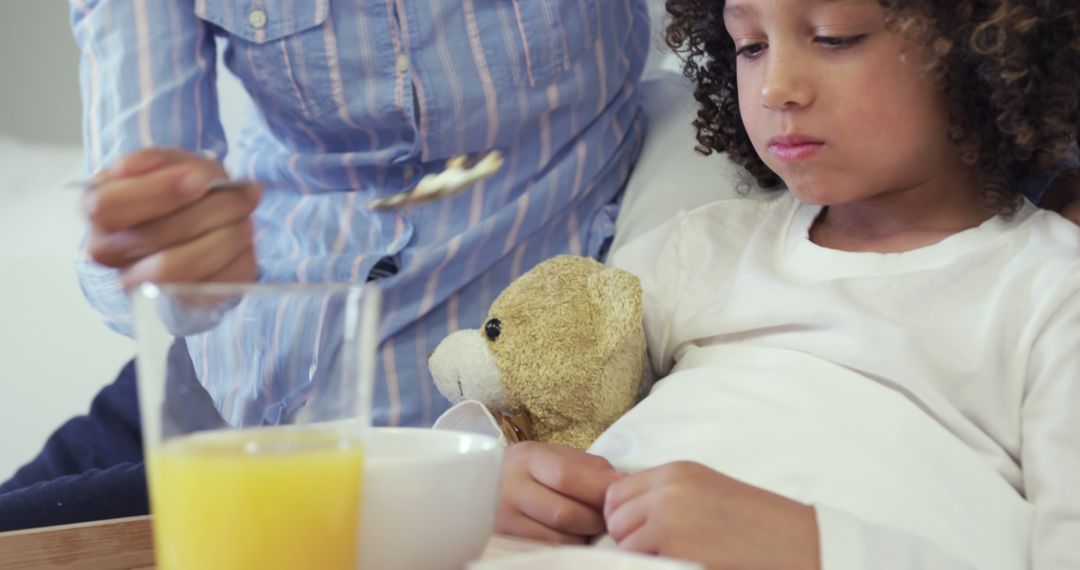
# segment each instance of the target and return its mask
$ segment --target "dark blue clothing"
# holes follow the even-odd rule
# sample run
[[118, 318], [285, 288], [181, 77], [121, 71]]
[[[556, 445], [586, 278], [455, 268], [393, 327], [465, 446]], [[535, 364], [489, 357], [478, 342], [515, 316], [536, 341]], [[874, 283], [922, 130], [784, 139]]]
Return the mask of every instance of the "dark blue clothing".
[[[95, 396], [88, 414], [69, 420], [50, 436], [39, 455], [17, 471], [11, 479], [0, 486], [0, 532], [148, 514], [149, 510], [134, 361], [130, 361], [122, 370], [114, 382], [104, 388]], [[165, 380], [169, 403], [185, 412], [178, 414], [169, 409], [163, 410], [163, 416], [172, 416], [173, 420], [167, 424], [177, 426], [186, 433], [196, 429], [214, 429], [224, 425], [207, 392], [197, 380], [183, 341], [178, 339], [170, 349], [170, 376]], [[177, 418], [195, 418], [197, 426]]]
[[124, 367], [114, 382], [100, 391], [93, 401], [88, 414], [70, 419], [51, 435], [39, 455], [17, 471], [11, 479], [0, 486], [0, 532], [12, 530], [138, 515], [148, 513], [141, 432], [138, 413], [135, 369], [133, 360]]

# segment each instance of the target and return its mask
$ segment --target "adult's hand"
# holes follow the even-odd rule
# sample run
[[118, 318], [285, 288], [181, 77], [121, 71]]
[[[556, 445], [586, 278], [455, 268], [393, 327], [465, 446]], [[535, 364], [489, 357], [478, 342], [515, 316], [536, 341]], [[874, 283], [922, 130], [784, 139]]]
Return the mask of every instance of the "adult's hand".
[[209, 191], [210, 183], [227, 177], [224, 167], [216, 160], [174, 149], [149, 149], [135, 152], [122, 158], [112, 167], [98, 175], [84, 197], [83, 206], [90, 223], [87, 247], [90, 257], [96, 262], [119, 270], [122, 284], [128, 288], [143, 282], [251, 282], [257, 278], [251, 217], [261, 195], [261, 188], [254, 184], [216, 191]]

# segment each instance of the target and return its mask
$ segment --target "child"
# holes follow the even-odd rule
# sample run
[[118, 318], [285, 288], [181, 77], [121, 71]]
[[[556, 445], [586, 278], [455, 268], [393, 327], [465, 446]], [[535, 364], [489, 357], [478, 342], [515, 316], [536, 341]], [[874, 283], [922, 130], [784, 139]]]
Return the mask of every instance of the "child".
[[645, 294], [646, 326], [653, 366], [662, 378], [649, 397], [608, 430], [587, 453], [541, 444], [519, 444], [507, 450], [498, 531], [572, 543], [606, 530], [621, 548], [701, 561], [711, 568], [1080, 568], [1080, 244], [1080, 230], [1055, 213], [1036, 209], [1016, 190], [1021, 180], [1036, 178], [1074, 151], [1080, 119], [1080, 14], [1072, 2], [981, 0], [930, 2], [881, 0], [669, 0], [668, 42], [687, 56], [687, 74], [697, 80], [698, 140], [707, 151], [724, 151], [768, 188], [784, 184], [790, 191], [770, 201], [739, 200], [712, 204], [687, 213], [617, 252], [613, 262], [640, 275]]

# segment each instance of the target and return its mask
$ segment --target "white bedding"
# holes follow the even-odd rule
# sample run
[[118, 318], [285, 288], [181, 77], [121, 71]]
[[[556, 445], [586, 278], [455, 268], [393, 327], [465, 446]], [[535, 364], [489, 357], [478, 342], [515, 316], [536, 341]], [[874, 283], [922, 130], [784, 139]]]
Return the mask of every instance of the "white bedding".
[[[843, 528], [822, 528], [824, 569], [861, 567], [892, 568], [891, 553], [861, 548], [849, 522], [856, 521], [872, 532], [888, 528], [904, 540], [898, 556], [924, 561], [911, 567], [1005, 569], [1026, 568], [1030, 506], [995, 470], [903, 395], [857, 374], [805, 354], [762, 349], [758, 354], [715, 347], [685, 354], [677, 370], [656, 385], [652, 393], [597, 440], [589, 451], [605, 456], [620, 470], [631, 472], [673, 461], [695, 461], [752, 484], [819, 507], [819, 522], [838, 522]], [[777, 370], [799, 370], [798, 376], [775, 374]], [[931, 546], [919, 552], [909, 546], [919, 543]]]

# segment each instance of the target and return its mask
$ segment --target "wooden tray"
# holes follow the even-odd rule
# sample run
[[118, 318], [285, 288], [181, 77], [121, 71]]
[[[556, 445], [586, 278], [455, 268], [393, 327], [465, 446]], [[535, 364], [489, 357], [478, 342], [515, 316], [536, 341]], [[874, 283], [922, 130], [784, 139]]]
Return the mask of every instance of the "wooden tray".
[[[19, 570], [60, 569], [67, 570], [153, 570], [154, 558], [150, 516], [144, 516], [4, 533], [0, 533], [0, 570]], [[481, 558], [485, 559], [550, 547], [543, 543], [500, 535], [494, 535]]]
[[24, 570], [50, 569], [81, 570], [119, 570], [150, 569], [154, 568], [154, 557], [150, 517], [144, 516], [4, 533], [0, 533], [0, 568]]

